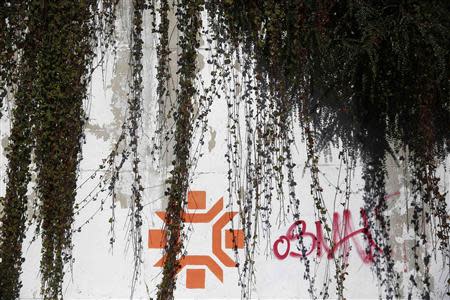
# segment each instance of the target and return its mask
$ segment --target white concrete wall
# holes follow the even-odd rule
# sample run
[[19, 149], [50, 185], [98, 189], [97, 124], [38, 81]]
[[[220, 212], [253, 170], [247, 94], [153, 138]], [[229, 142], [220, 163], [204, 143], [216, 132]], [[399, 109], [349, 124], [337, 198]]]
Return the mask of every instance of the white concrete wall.
[[[64, 294], [66, 299], [128, 299], [130, 295], [133, 257], [127, 241], [128, 202], [130, 197], [130, 169], [128, 165], [121, 171], [122, 179], [117, 188], [118, 200], [116, 211], [116, 242], [112, 252], [109, 242], [111, 201], [103, 192], [96, 201], [90, 201], [89, 194], [96, 189], [101, 172], [81, 186], [78, 193], [78, 202], [82, 205], [87, 204], [76, 217], [74, 229], [90, 220], [73, 238], [75, 262], [72, 269], [67, 268]], [[129, 47], [130, 9], [128, 5], [121, 5], [117, 29], [118, 45], [116, 58], [110, 55], [103, 71], [99, 68], [94, 75], [92, 85], [92, 98], [86, 102], [86, 109], [89, 119], [86, 129], [86, 143], [83, 148], [83, 160], [80, 167], [80, 185], [91, 176], [103, 159], [107, 157], [120, 133], [122, 123], [126, 117], [126, 104], [130, 74], [128, 66], [130, 51]], [[142, 272], [134, 296], [138, 299], [147, 299], [155, 294], [156, 286], [160, 281], [160, 268], [153, 266], [162, 254], [159, 250], [147, 248], [147, 230], [162, 228], [163, 222], [155, 216], [155, 212], [165, 208], [163, 193], [168, 164], [155, 165], [150, 154], [156, 119], [155, 41], [151, 33], [150, 23], [148, 17], [145, 21], [144, 108], [141, 141], [142, 166], [145, 205], [143, 213], [144, 221], [142, 232], [144, 239], [144, 250]], [[274, 202], [271, 240], [261, 238], [259, 250], [256, 257], [256, 281], [253, 293], [254, 298], [290, 299], [309, 298], [307, 282], [303, 279], [304, 265], [290, 256], [283, 261], [274, 257], [272, 249], [274, 241], [288, 229], [293, 220], [279, 221], [277, 213], [279, 209]], [[227, 164], [224, 156], [226, 152], [226, 103], [218, 101], [213, 104], [203, 155], [195, 171], [191, 190], [205, 190], [207, 194], [207, 206], [208, 210], [221, 196], [227, 203]], [[220, 265], [224, 272], [223, 284], [207, 269], [205, 289], [189, 289], [185, 287], [186, 269], [180, 272], [176, 293], [177, 298], [207, 299], [240, 298], [237, 269], [225, 267], [212, 253], [211, 224], [194, 224], [187, 245], [188, 255], [209, 255]], [[405, 274], [402, 288], [406, 294], [408, 284], [407, 277], [412, 266], [411, 257], [405, 257], [404, 249], [410, 246], [411, 234], [406, 231], [404, 200], [408, 192], [405, 187], [402, 171], [390, 161], [387, 189], [389, 193], [401, 192], [391, 198], [389, 212], [392, 216], [392, 238], [396, 268]], [[353, 248], [350, 255], [345, 294], [349, 299], [378, 298], [377, 281], [370, 264], [363, 263]], [[22, 278], [24, 285], [21, 295], [23, 299], [38, 299], [40, 286], [39, 270], [40, 252], [40, 241], [29, 244], [33, 231], [32, 227], [24, 244], [25, 261]], [[295, 171], [301, 201], [302, 219], [306, 221], [308, 230], [315, 233], [313, 203], [309, 190], [309, 174], [303, 172], [305, 152], [305, 145], [298, 139], [297, 167]], [[324, 174], [321, 178], [324, 186], [324, 197], [328, 210], [333, 211], [335, 195], [334, 185], [343, 185], [343, 178], [338, 181], [339, 163], [335, 152], [330, 159], [321, 158], [320, 169]], [[363, 206], [362, 193], [363, 184], [358, 166], [352, 182], [352, 194], [350, 204], [355, 229], [361, 228], [359, 210]], [[433, 263], [433, 299], [443, 299], [449, 270], [443, 270], [442, 259], [438, 257]], [[333, 263], [324, 256], [311, 261], [317, 287], [320, 291], [325, 277], [333, 277]], [[7, 119], [2, 122], [2, 152], [4, 147], [9, 125]], [[441, 184], [448, 190], [449, 185], [448, 170]], [[3, 155], [1, 162], [1, 175], [4, 176], [6, 163]], [[333, 284], [329, 292], [332, 298], [336, 297]], [[342, 215], [343, 209], [337, 205], [336, 211]], [[234, 258], [233, 250], [224, 251]], [[176, 50], [171, 42], [175, 58]], [[0, 190], [4, 194], [4, 182]], [[449, 159], [445, 165], [450, 166]], [[222, 212], [213, 221], [220, 217]]]

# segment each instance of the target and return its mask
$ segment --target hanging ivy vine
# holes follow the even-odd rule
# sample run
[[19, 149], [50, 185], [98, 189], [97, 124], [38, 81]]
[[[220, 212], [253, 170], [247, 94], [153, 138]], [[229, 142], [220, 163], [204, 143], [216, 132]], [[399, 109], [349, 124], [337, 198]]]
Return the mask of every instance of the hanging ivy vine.
[[[121, 169], [130, 156], [133, 176], [130, 205], [130, 233], [134, 256], [133, 291], [142, 262], [142, 178], [139, 172], [143, 89], [143, 18], [147, 11], [152, 17], [152, 31], [157, 35], [158, 124], [154, 139], [156, 152], [163, 153], [162, 143], [170, 141], [173, 160], [167, 185], [166, 234], [168, 243], [164, 251], [164, 266], [157, 294], [158, 299], [172, 299], [186, 237], [182, 212], [192, 173], [201, 152], [194, 144], [202, 145], [211, 104], [215, 101], [225, 101], [227, 106], [227, 154], [230, 206], [237, 206], [245, 235], [244, 262], [237, 259], [243, 298], [249, 298], [256, 280], [254, 260], [260, 248], [259, 241], [262, 236], [270, 250], [272, 203], [278, 202], [280, 220], [299, 219], [304, 205], [312, 203], [317, 217], [325, 229], [325, 237], [331, 245], [331, 227], [324, 201], [319, 156], [339, 147], [339, 160], [345, 171], [345, 187], [343, 206], [349, 206], [351, 175], [358, 160], [363, 163], [364, 207], [370, 228], [382, 251], [375, 255], [374, 269], [382, 298], [400, 297], [400, 274], [395, 268], [391, 238], [391, 227], [386, 198], [387, 156], [392, 156], [412, 178], [409, 184], [411, 196], [406, 198], [405, 207], [413, 209], [408, 224], [413, 229], [414, 242], [411, 248], [415, 267], [409, 278], [408, 296], [429, 299], [431, 295], [430, 259], [438, 250], [449, 265], [449, 224], [445, 192], [441, 189], [437, 169], [448, 155], [450, 114], [450, 8], [447, 1], [373, 1], [203, 0], [157, 1], [133, 0], [128, 111], [118, 141], [100, 169], [107, 169], [111, 175], [102, 179], [101, 190], [107, 185], [113, 208], [111, 244], [114, 240], [115, 187]], [[64, 266], [72, 260], [71, 251], [77, 175], [86, 118], [82, 108], [97, 48], [103, 55], [107, 46], [114, 42], [115, 1], [42, 1], [0, 1], [0, 100], [13, 102], [11, 131], [9, 139], [6, 195], [1, 199], [0, 256], [0, 299], [19, 298], [22, 254], [31, 166], [35, 166], [37, 201], [36, 223], [42, 239], [41, 292], [45, 299], [61, 299]], [[335, 259], [335, 275], [327, 274], [322, 289], [316, 288], [313, 260], [302, 258], [311, 298], [329, 298], [329, 283], [335, 278], [337, 296], [345, 299], [346, 257], [342, 252]], [[177, 85], [172, 84], [169, 13], [173, 10], [178, 33]], [[301, 199], [294, 173], [303, 159], [310, 174], [312, 199]], [[201, 37], [205, 38], [209, 47], [210, 80], [206, 83], [197, 72], [196, 63]], [[299, 159], [293, 149], [301, 139], [306, 145], [306, 157]]]
[[[178, 45], [181, 51], [178, 61], [179, 89], [173, 118], [175, 122], [174, 138], [175, 142], [173, 150], [174, 155], [173, 168], [170, 172], [169, 185], [167, 192], [168, 202], [165, 223], [168, 246], [165, 250], [165, 255], [162, 280], [158, 287], [157, 299], [172, 299], [175, 287], [176, 277], [179, 267], [179, 261], [183, 247], [183, 226], [182, 213], [188, 189], [191, 155], [191, 143], [194, 119], [193, 114], [193, 99], [197, 91], [195, 86], [197, 50], [199, 46], [199, 38], [198, 34], [202, 24], [200, 13], [204, 0], [183, 1], [176, 6], [177, 25], [180, 35]], [[164, 61], [167, 61], [167, 52], [162, 50], [162, 57], [160, 61], [160, 75], [164, 77]], [[161, 29], [164, 29], [165, 23], [161, 24]], [[167, 7], [163, 7], [163, 10], [167, 11]], [[163, 18], [161, 22], [167, 22]], [[160, 93], [164, 92], [160, 87]]]
[[2, 202], [3, 210], [1, 218], [0, 251], [0, 271], [2, 278], [0, 285], [0, 299], [18, 299], [21, 285], [19, 278], [23, 261], [22, 252], [22, 242], [25, 235], [28, 184], [30, 180], [30, 165], [32, 156], [37, 177], [35, 190], [38, 198], [38, 212], [33, 213], [42, 239], [41, 277], [42, 281], [41, 293], [44, 299], [61, 299], [65, 264], [71, 262], [72, 241], [71, 237], [76, 186], [85, 118], [83, 110], [83, 101], [86, 97], [92, 62], [97, 46], [109, 40], [105, 35], [100, 43], [96, 42], [99, 30], [111, 35], [112, 30], [106, 30], [113, 25], [113, 2], [83, 1], [1, 1], [2, 12], [1, 72], [2, 88], [13, 94], [13, 121], [8, 150], [7, 192]]
[[[30, 125], [35, 105], [33, 99], [34, 84], [33, 79], [36, 73], [36, 57], [35, 46], [38, 42], [38, 35], [28, 35], [25, 39], [25, 26], [19, 26], [17, 19], [25, 15], [23, 7], [7, 7], [3, 2], [2, 14], [10, 9], [10, 13], [2, 16], [2, 36], [1, 40], [5, 42], [2, 46], [2, 57], [0, 71], [0, 76], [2, 80], [2, 88], [5, 92], [2, 96], [2, 103], [6, 96], [7, 89], [16, 89], [15, 98], [15, 105], [12, 111], [13, 122], [6, 155], [8, 160], [8, 167], [7, 171], [8, 183], [5, 196], [0, 203], [3, 209], [1, 216], [0, 247], [0, 273], [3, 274], [0, 283], [0, 299], [18, 299], [21, 286], [19, 277], [21, 273], [21, 266], [24, 259], [22, 255], [22, 243], [25, 233], [25, 214], [28, 202], [27, 193], [27, 188], [31, 177], [29, 167], [31, 160], [31, 152], [33, 141], [31, 137], [31, 129]], [[14, 55], [15, 48], [21, 43], [28, 45], [23, 51], [22, 63], [24, 67], [17, 71], [13, 69], [12, 64], [17, 63], [17, 59]], [[29, 30], [33, 32], [37, 32], [37, 26], [33, 24]], [[11, 26], [7, 27], [6, 20], [9, 16], [11, 20]]]
[[[435, 176], [436, 165], [448, 152], [448, 128], [438, 127], [449, 122], [449, 62], [448, 23], [448, 6], [442, 1], [427, 3], [408, 2], [308, 1], [208, 1], [206, 6], [211, 17], [210, 26], [215, 32], [218, 43], [228, 42], [232, 50], [225, 53], [224, 57], [243, 56], [252, 63], [243, 64], [242, 74], [250, 74], [249, 79], [243, 78], [244, 88], [242, 102], [237, 96], [229, 118], [238, 125], [232, 125], [230, 135], [237, 141], [243, 141], [234, 128], [239, 127], [239, 104], [248, 105], [245, 114], [247, 141], [247, 166], [237, 165], [231, 168], [234, 173], [241, 169], [250, 170], [244, 175], [247, 186], [243, 189], [246, 199], [241, 208], [246, 213], [240, 217], [248, 220], [245, 214], [261, 216], [270, 210], [270, 202], [262, 206], [259, 200], [260, 184], [273, 176], [267, 169], [282, 161], [288, 169], [289, 154], [275, 152], [278, 147], [265, 149], [258, 145], [268, 135], [275, 145], [290, 141], [281, 129], [291, 123], [289, 116], [298, 114], [308, 147], [308, 156], [312, 178], [312, 193], [319, 219], [327, 226], [326, 212], [321, 200], [321, 185], [318, 180], [317, 157], [315, 153], [326, 148], [330, 143], [360, 157], [364, 165], [363, 178], [366, 182], [364, 199], [370, 227], [383, 250], [382, 255], [376, 257], [375, 269], [380, 285], [384, 287], [383, 297], [392, 298], [399, 295], [399, 274], [395, 271], [390, 240], [390, 224], [385, 196], [386, 155], [399, 156], [399, 152], [406, 149], [414, 157], [413, 180], [416, 213], [409, 222], [416, 223], [417, 248], [427, 243], [424, 223], [432, 227], [439, 239], [440, 250], [448, 249], [448, 222], [446, 205]], [[429, 253], [420, 258], [417, 253], [418, 261], [426, 261], [424, 269], [417, 263], [417, 275], [412, 280], [418, 296], [429, 298]], [[250, 245], [248, 238], [256, 234], [249, 231], [251, 225], [248, 221], [242, 224], [246, 231], [246, 246]], [[274, 108], [275, 115], [261, 110], [278, 106], [288, 111], [284, 115]], [[263, 162], [262, 167], [256, 164], [259, 157], [276, 157]], [[229, 157], [236, 157], [236, 146], [230, 145]], [[253, 260], [247, 256], [243, 271], [247, 271]], [[277, 190], [276, 196], [283, 204], [283, 193]], [[225, 65], [235, 65], [235, 60], [224, 60]], [[338, 290], [343, 291], [342, 280], [338, 279]], [[269, 128], [267, 135], [258, 135], [265, 128]], [[310, 288], [311, 297], [315, 299], [314, 287]], [[447, 250], [441, 252], [448, 261]], [[424, 287], [421, 291], [417, 282], [422, 282]], [[230, 74], [224, 81], [233, 80]], [[242, 187], [238, 187], [236, 192], [242, 192]], [[294, 209], [294, 219], [299, 218]], [[277, 177], [283, 182], [283, 175]], [[261, 169], [262, 177], [257, 177]], [[282, 122], [276, 120], [280, 115]]]

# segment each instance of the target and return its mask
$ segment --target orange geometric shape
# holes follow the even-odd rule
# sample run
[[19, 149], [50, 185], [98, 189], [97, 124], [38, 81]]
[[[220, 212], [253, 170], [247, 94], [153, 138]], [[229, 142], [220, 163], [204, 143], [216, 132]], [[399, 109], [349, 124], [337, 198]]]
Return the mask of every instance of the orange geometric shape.
[[232, 229], [225, 231], [225, 248], [230, 249], [234, 249], [235, 247], [239, 249], [245, 248], [244, 247], [244, 234], [243, 230], [230, 230]]
[[222, 248], [222, 230], [226, 225], [229, 221], [230, 222], [238, 212], [229, 212], [223, 214], [216, 222], [213, 226], [212, 235], [212, 249], [213, 253], [225, 266], [230, 267], [236, 267], [236, 262], [225, 253]]
[[167, 242], [166, 237], [165, 231], [164, 230], [156, 229], [150, 229], [148, 233], [148, 248], [159, 249], [163, 248], [165, 247]]
[[193, 289], [204, 289], [205, 287], [205, 270], [203, 269], [187, 269], [186, 274], [186, 288]]
[[188, 193], [188, 199], [187, 208], [190, 209], [206, 209], [206, 191], [191, 191], [189, 192]]
[[[215, 257], [214, 259], [208, 255], [187, 255], [180, 258], [177, 273], [187, 266], [203, 266], [210, 270], [222, 283], [223, 281], [223, 270], [216, 261], [217, 258], [221, 263], [227, 267], [237, 267], [236, 262], [223, 250], [226, 249], [243, 248], [245, 239], [243, 230], [228, 230], [225, 234], [225, 248], [223, 246], [222, 232], [224, 228], [237, 214], [237, 212], [224, 212], [212, 226], [212, 251]], [[184, 222], [195, 223], [210, 223], [221, 213], [224, 207], [222, 196], [208, 211], [203, 213], [181, 211], [181, 217]], [[186, 287], [190, 289], [194, 288], [201, 289], [205, 288], [205, 268], [203, 269], [188, 269], [186, 273]], [[206, 191], [192, 191], [188, 193], [187, 210], [206, 210]], [[165, 246], [166, 242], [164, 231], [160, 230], [152, 230], [151, 234], [149, 230], [149, 248], [161, 248]], [[166, 257], [165, 255], [153, 265], [156, 267], [163, 267]], [[157, 211], [156, 214], [165, 223], [166, 211]]]
[[[190, 265], [196, 265], [205, 266], [223, 283], [223, 271], [221, 267], [209, 256], [201, 255], [186, 255], [179, 260], [180, 267], [177, 272], [180, 272], [185, 266]], [[165, 256], [164, 256], [153, 265], [156, 267], [164, 267]]]

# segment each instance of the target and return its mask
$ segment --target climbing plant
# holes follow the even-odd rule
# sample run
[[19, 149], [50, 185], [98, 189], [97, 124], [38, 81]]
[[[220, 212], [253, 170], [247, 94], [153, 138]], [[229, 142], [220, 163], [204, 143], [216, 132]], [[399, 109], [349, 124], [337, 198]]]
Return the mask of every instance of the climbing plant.
[[32, 159], [37, 176], [35, 189], [38, 199], [37, 212], [33, 214], [42, 239], [41, 277], [42, 281], [41, 293], [44, 299], [62, 299], [62, 283], [64, 275], [64, 265], [71, 262], [72, 242], [71, 238], [78, 165], [81, 158], [81, 148], [85, 118], [82, 101], [86, 98], [93, 58], [99, 46], [109, 39], [104, 35], [101, 42], [97, 43], [100, 31], [110, 35], [114, 17], [112, 1], [1, 1], [2, 16], [1, 66], [0, 78], [3, 90], [12, 95], [13, 106], [11, 135], [7, 152], [8, 162], [6, 195], [2, 201], [3, 211], [1, 218], [0, 249], [0, 271], [2, 278], [0, 285], [0, 299], [14, 299], [19, 298], [21, 265], [24, 260], [22, 256], [22, 243], [25, 233], [28, 184], [30, 180], [30, 164]]
[[[204, 0], [196, 0], [192, 1], [182, 1], [176, 6], [177, 26], [181, 34], [178, 46], [182, 49], [178, 60], [179, 88], [174, 114], [175, 126], [174, 138], [175, 142], [173, 150], [174, 155], [173, 168], [169, 181], [169, 186], [166, 193], [169, 201], [167, 206], [165, 223], [168, 244], [165, 255], [162, 280], [158, 288], [158, 299], [172, 299], [175, 287], [176, 277], [179, 267], [179, 261], [183, 246], [183, 218], [182, 214], [189, 183], [190, 159], [193, 125], [193, 98], [197, 91], [194, 83], [196, 76], [196, 58], [199, 45], [198, 34], [202, 24], [200, 13]], [[167, 52], [162, 48], [160, 52], [163, 55], [160, 60], [160, 70], [159, 74], [163, 79], [166, 75], [164, 70]], [[162, 18], [161, 30], [164, 30], [166, 20]], [[158, 93], [164, 93], [161, 85]], [[167, 14], [167, 6], [162, 8]]]
[[[311, 202], [324, 229], [327, 242], [332, 243], [329, 212], [323, 198], [324, 184], [319, 166], [319, 156], [329, 154], [332, 147], [339, 149], [339, 164], [344, 167], [345, 190], [335, 189], [345, 195], [342, 206], [349, 207], [350, 183], [357, 160], [363, 164], [364, 204], [368, 225], [382, 251], [375, 253], [373, 270], [380, 286], [380, 298], [400, 297], [400, 274], [396, 269], [390, 237], [391, 227], [386, 198], [387, 157], [392, 157], [409, 175], [410, 197], [405, 198], [405, 207], [412, 212], [406, 222], [413, 229], [414, 243], [410, 249], [415, 267], [409, 279], [408, 297], [430, 298], [430, 251], [441, 252], [447, 265], [450, 261], [448, 213], [445, 192], [441, 190], [437, 169], [448, 155], [450, 114], [450, 7], [447, 1], [338, 1], [326, 0], [304, 1], [274, 0], [132, 0], [130, 51], [130, 78], [127, 112], [120, 135], [110, 154], [99, 168], [108, 172], [98, 187], [112, 198], [111, 240], [114, 244], [115, 187], [125, 162], [130, 161], [132, 172], [130, 211], [130, 234], [134, 256], [133, 291], [139, 273], [142, 257], [142, 181], [139, 152], [143, 94], [144, 16], [149, 13], [153, 33], [157, 38], [157, 121], [152, 154], [162, 157], [171, 151], [171, 166], [164, 193], [168, 203], [165, 222], [167, 243], [161, 281], [157, 286], [157, 299], [172, 299], [186, 238], [182, 213], [192, 174], [200, 155], [207, 123], [212, 102], [226, 102], [227, 125], [228, 198], [230, 207], [237, 207], [245, 237], [243, 261], [236, 257], [243, 298], [250, 298], [256, 275], [254, 260], [260, 248], [259, 241], [263, 236], [269, 251], [273, 203], [278, 202], [280, 220], [299, 219], [303, 206]], [[36, 173], [36, 210], [34, 214], [42, 240], [41, 276], [43, 297], [47, 299], [61, 298], [65, 264], [72, 260], [71, 252], [77, 176], [86, 117], [83, 106], [95, 54], [105, 55], [107, 46], [114, 43], [115, 0], [63, 1], [0, 1], [0, 100], [12, 102], [12, 125], [7, 152], [8, 163], [6, 195], [1, 201], [0, 274], [6, 274], [0, 282], [0, 299], [19, 298], [23, 243], [31, 171]], [[313, 260], [302, 256], [311, 299], [330, 297], [328, 284], [335, 278], [337, 296], [345, 299], [346, 253], [335, 256], [335, 275], [326, 274], [324, 287], [316, 287]], [[310, 176], [310, 199], [301, 199], [294, 172], [303, 163]], [[206, 41], [210, 78], [206, 80], [198, 73], [197, 62], [200, 44]], [[171, 54], [170, 41], [174, 25], [178, 32], [178, 57]], [[303, 141], [305, 157], [299, 157], [294, 149], [299, 141]], [[176, 84], [169, 68], [176, 63]]]
[[[407, 167], [412, 175], [414, 215], [407, 222], [415, 226], [416, 244], [412, 250], [416, 253], [415, 260], [426, 261], [423, 278], [411, 276], [410, 297], [415, 289], [423, 298], [429, 298], [429, 252], [420, 257], [416, 248], [427, 243], [427, 235], [423, 230], [431, 225], [439, 240], [439, 248], [447, 259], [449, 231], [446, 204], [435, 175], [436, 165], [448, 152], [449, 127], [439, 125], [449, 123], [449, 78], [448, 5], [442, 1], [435, 1], [431, 4], [412, 1], [208, 1], [207, 7], [217, 44], [227, 43], [228, 49], [224, 53], [224, 65], [238, 64], [243, 68], [242, 93], [231, 98], [231, 122], [237, 124], [230, 127], [231, 143], [229, 149], [233, 175], [231, 179], [234, 185], [236, 176], [245, 176], [246, 187], [239, 186], [235, 189], [238, 193], [244, 191], [242, 210], [255, 218], [252, 226], [246, 215], [241, 215], [246, 233], [246, 248], [255, 236], [249, 229], [269, 212], [271, 205], [260, 200], [270, 184], [263, 184], [274, 177], [280, 186], [283, 182], [292, 187], [283, 177], [284, 171], [277, 177], [269, 169], [280, 170], [284, 165], [288, 171], [292, 165], [289, 137], [294, 135], [295, 116], [303, 132], [307, 147], [307, 159], [312, 178], [312, 194], [318, 217], [327, 229], [326, 210], [321, 197], [322, 186], [317, 175], [317, 151], [325, 150], [330, 143], [341, 148], [355, 159], [357, 154], [364, 164], [363, 177], [366, 183], [364, 199], [371, 229], [382, 246], [383, 254], [376, 257], [375, 269], [384, 297], [391, 298], [398, 295], [398, 274], [395, 270], [389, 238], [390, 226], [385, 195], [386, 155], [401, 157], [400, 152], [405, 153], [413, 160]], [[247, 140], [246, 167], [241, 164], [235, 150], [243, 139], [235, 130], [243, 118], [245, 123]], [[297, 219], [299, 203], [293, 192], [293, 197], [288, 205]], [[247, 254], [243, 270], [253, 276], [250, 265], [252, 260]], [[277, 200], [284, 201], [281, 187], [276, 194]], [[311, 298], [317, 297], [311, 286]], [[242, 200], [237, 194], [235, 200], [239, 204]], [[233, 76], [227, 72], [225, 81]], [[242, 119], [236, 111], [246, 114]], [[416, 266], [417, 271], [422, 268], [419, 262]], [[260, 222], [262, 228], [267, 228], [264, 222]], [[250, 170], [242, 175], [241, 169]]]

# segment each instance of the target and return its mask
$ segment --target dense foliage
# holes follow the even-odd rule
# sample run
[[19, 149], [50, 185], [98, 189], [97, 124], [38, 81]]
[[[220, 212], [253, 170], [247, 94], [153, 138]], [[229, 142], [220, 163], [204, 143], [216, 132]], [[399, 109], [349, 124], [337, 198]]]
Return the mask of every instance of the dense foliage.
[[[318, 215], [326, 225], [326, 210], [321, 197], [321, 187], [317, 174], [317, 153], [331, 144], [342, 148], [341, 157], [348, 169], [352, 169], [354, 159], [359, 156], [364, 164], [363, 178], [366, 182], [364, 199], [370, 225], [383, 249], [383, 254], [376, 258], [375, 270], [385, 297], [399, 296], [398, 276], [395, 270], [389, 238], [390, 222], [385, 213], [387, 206], [385, 197], [386, 155], [392, 156], [411, 173], [412, 203], [404, 203], [414, 209], [411, 220], [405, 220], [414, 227], [417, 243], [412, 248], [417, 274], [422, 270], [426, 275], [422, 278], [411, 277], [410, 297], [416, 287], [421, 298], [429, 298], [429, 252], [420, 257], [417, 250], [430, 242], [424, 222], [429, 225], [439, 240], [439, 248], [447, 258], [449, 233], [448, 216], [445, 198], [438, 186], [439, 180], [435, 174], [437, 165], [448, 154], [450, 117], [449, 72], [450, 29], [449, 4], [444, 1], [206, 1], [213, 39], [223, 51], [224, 63], [242, 65], [243, 92], [240, 96], [235, 92], [229, 100], [230, 118], [235, 124], [230, 126], [231, 138], [229, 153], [236, 202], [244, 197], [242, 224], [246, 231], [247, 252], [254, 253], [254, 248], [247, 248], [257, 240], [250, 227], [257, 228], [258, 217], [262, 218], [262, 228], [270, 228], [270, 224], [265, 224], [271, 206], [273, 177], [278, 187], [276, 197], [283, 201], [283, 167], [288, 175], [286, 182], [290, 187], [296, 185], [291, 176], [293, 166], [291, 148], [295, 140], [293, 124], [297, 118], [305, 136], [312, 183], [311, 191]], [[234, 128], [239, 127], [239, 116], [235, 114], [245, 104], [245, 124], [248, 137], [246, 162], [237, 155], [241, 138]], [[342, 297], [345, 266], [336, 265], [337, 294]], [[295, 192], [291, 189], [289, 203], [295, 218], [300, 207]], [[252, 276], [250, 253], [243, 270], [245, 277]], [[243, 169], [249, 170], [245, 175], [246, 186], [242, 187], [239, 172]], [[310, 290], [312, 299], [316, 297], [313, 283]], [[246, 192], [246, 196], [238, 195], [243, 187]], [[225, 81], [233, 79], [226, 71]], [[250, 292], [248, 279], [243, 283]], [[256, 216], [251, 225], [250, 216]]]
[[19, 297], [21, 265], [24, 260], [22, 256], [22, 242], [24, 237], [27, 205], [27, 187], [31, 177], [31, 170], [37, 174], [35, 190], [38, 196], [33, 216], [42, 239], [42, 257], [41, 262], [42, 294], [45, 299], [56, 299], [62, 297], [62, 285], [65, 264], [71, 261], [72, 242], [71, 238], [78, 166], [85, 118], [83, 107], [92, 61], [97, 44], [98, 31], [108, 31], [104, 22], [111, 23], [113, 19], [111, 3], [105, 1], [99, 11], [100, 1], [2, 1], [0, 5], [1, 19], [0, 78], [2, 82], [2, 88], [13, 95], [15, 105], [12, 113], [13, 123], [7, 155], [9, 161], [7, 173], [7, 187], [5, 197], [2, 201], [3, 211], [1, 218], [0, 249], [0, 299], [14, 299]]
[[[211, 104], [215, 101], [227, 101], [227, 154], [230, 203], [238, 207], [245, 238], [244, 261], [238, 264], [243, 298], [249, 298], [255, 274], [254, 257], [260, 235], [270, 237], [272, 202], [280, 201], [284, 218], [299, 219], [305, 199], [300, 200], [293, 169], [299, 164], [292, 150], [296, 141], [304, 139], [312, 185], [310, 189], [317, 216], [323, 223], [329, 243], [331, 231], [323, 198], [318, 165], [319, 155], [334, 146], [340, 149], [339, 159], [345, 168], [346, 184], [344, 208], [349, 203], [351, 174], [358, 159], [363, 163], [364, 199], [369, 225], [383, 251], [375, 257], [374, 268], [383, 298], [400, 297], [398, 272], [394, 268], [390, 238], [390, 223], [385, 195], [386, 157], [391, 155], [410, 175], [410, 196], [403, 205], [413, 208], [411, 218], [405, 221], [414, 229], [415, 242], [410, 251], [415, 263], [408, 290], [410, 297], [430, 298], [430, 249], [441, 252], [447, 266], [450, 262], [448, 212], [445, 196], [435, 171], [448, 154], [450, 143], [450, 2], [443, 0], [428, 1], [236, 0], [151, 1], [134, 0], [132, 22], [128, 115], [113, 151], [101, 167], [109, 169], [112, 175], [102, 182], [114, 199], [114, 187], [124, 162], [130, 157], [134, 177], [130, 213], [132, 242], [135, 256], [133, 286], [139, 273], [142, 244], [141, 230], [142, 190], [138, 151], [143, 83], [143, 16], [147, 11], [152, 17], [153, 32], [157, 37], [158, 122], [154, 148], [162, 156], [164, 140], [173, 142], [173, 160], [166, 195], [168, 202], [166, 217], [167, 241], [162, 281], [158, 286], [158, 299], [171, 299], [176, 285], [176, 276], [185, 238], [182, 212], [194, 165], [200, 154], [192, 147], [195, 140], [203, 140]], [[82, 106], [95, 52], [105, 53], [105, 46], [114, 42], [113, 29], [116, 1], [4, 1], [0, 2], [0, 100], [12, 99], [14, 104], [8, 150], [7, 190], [2, 202], [0, 241], [0, 298], [13, 299], [19, 296], [23, 241], [26, 225], [27, 193], [32, 171], [36, 173], [37, 200], [34, 215], [43, 240], [41, 269], [43, 297], [47, 299], [61, 298], [65, 264], [71, 261], [71, 228], [73, 220], [77, 173], [85, 119]], [[177, 86], [172, 86], [169, 13], [175, 13], [178, 35]], [[210, 81], [199, 77], [196, 64], [200, 43], [204, 37], [209, 53]], [[311, 298], [329, 297], [328, 283], [318, 291], [309, 259], [303, 257]], [[343, 299], [347, 261], [342, 255], [334, 258], [337, 295]], [[172, 92], [176, 99], [168, 99]]]

